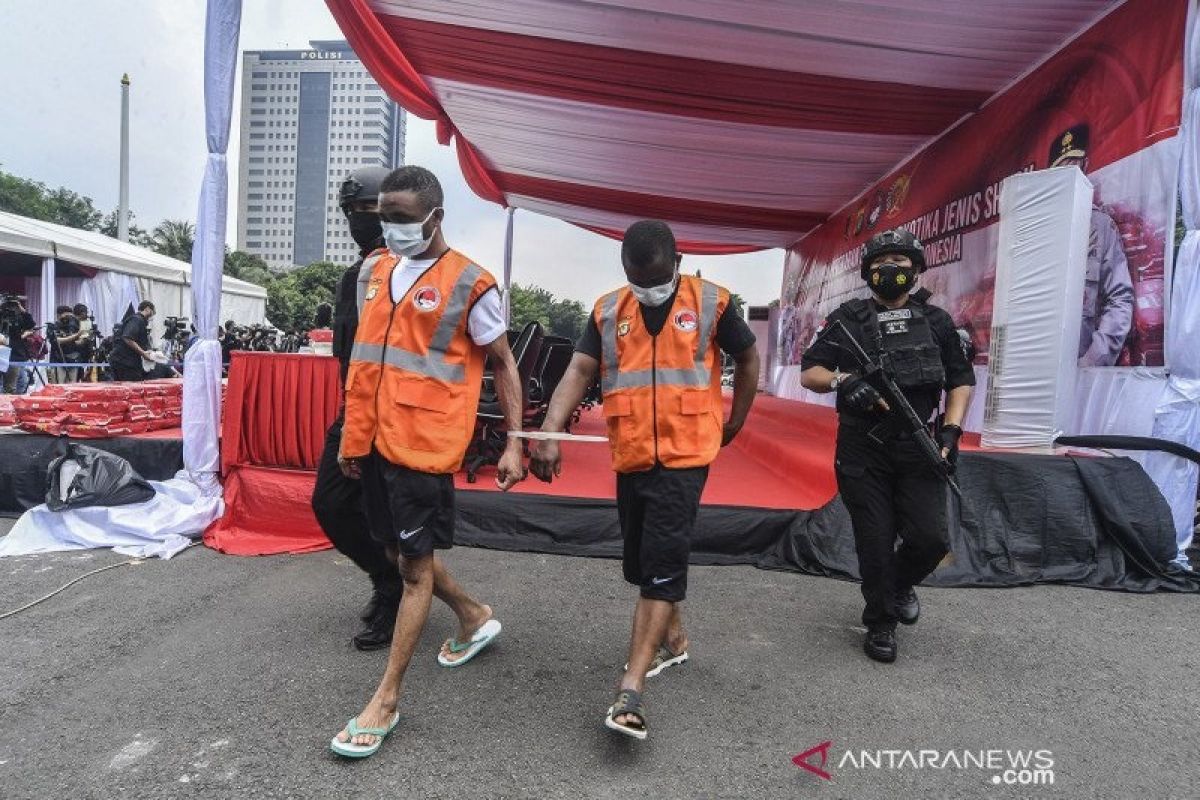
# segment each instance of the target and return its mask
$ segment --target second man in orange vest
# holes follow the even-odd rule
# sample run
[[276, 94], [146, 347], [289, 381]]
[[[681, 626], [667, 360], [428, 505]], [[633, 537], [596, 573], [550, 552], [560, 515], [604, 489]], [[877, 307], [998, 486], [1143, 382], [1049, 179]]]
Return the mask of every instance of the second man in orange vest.
[[[675, 238], [666, 223], [641, 220], [625, 231], [621, 257], [628, 284], [600, 298], [568, 368], [553, 397], [542, 430], [560, 432], [599, 372], [613, 465], [617, 475], [617, 505], [624, 542], [623, 577], [640, 588], [626, 669], [605, 721], [609, 728], [638, 739], [647, 738], [646, 714], [641, 699], [645, 679], [689, 658], [679, 605], [685, 598], [691, 537], [710, 463], [741, 429], [755, 396], [759, 367], [754, 334], [731, 307], [729, 291], [696, 277], [679, 275]], [[561, 459], [557, 442], [541, 441], [530, 464], [535, 476], [548, 482], [560, 473]], [[734, 395], [729, 420], [723, 421], [721, 349], [735, 358]]]

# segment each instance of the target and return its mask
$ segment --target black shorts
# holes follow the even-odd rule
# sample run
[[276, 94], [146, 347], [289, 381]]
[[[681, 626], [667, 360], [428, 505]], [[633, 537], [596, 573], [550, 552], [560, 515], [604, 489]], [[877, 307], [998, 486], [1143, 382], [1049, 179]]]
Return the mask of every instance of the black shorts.
[[376, 452], [362, 460], [362, 484], [364, 504], [372, 537], [387, 548], [398, 550], [402, 557], [413, 558], [429, 555], [435, 549], [448, 549], [452, 546], [455, 520], [453, 475], [425, 473], [393, 464]]
[[692, 533], [709, 467], [678, 469], [657, 467], [645, 472], [617, 474], [617, 506], [624, 542], [623, 569], [625, 580], [640, 587], [642, 597], [673, 602], [682, 601], [686, 596], [688, 564]]

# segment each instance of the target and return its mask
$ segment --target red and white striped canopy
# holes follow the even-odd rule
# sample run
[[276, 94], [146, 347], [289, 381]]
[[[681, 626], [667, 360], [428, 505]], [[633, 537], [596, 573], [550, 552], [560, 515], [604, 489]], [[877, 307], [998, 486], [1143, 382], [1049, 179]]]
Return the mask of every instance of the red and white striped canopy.
[[467, 183], [482, 197], [612, 234], [640, 217], [668, 220], [689, 252], [733, 252], [789, 245], [855, 198], [920, 146], [944, 132], [1114, 7], [1114, 0], [879, 0], [640, 0], [327, 0], [336, 20], [375, 78], [410, 112], [436, 121], [442, 143], [455, 139]]

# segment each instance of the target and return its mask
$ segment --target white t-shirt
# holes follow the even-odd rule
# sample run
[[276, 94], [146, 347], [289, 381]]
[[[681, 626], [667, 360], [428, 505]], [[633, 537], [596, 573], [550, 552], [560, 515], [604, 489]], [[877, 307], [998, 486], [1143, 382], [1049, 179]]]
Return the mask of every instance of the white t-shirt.
[[[507, 332], [507, 323], [504, 317], [499, 292], [493, 288], [480, 297], [471, 310], [468, 321], [468, 331], [476, 345], [485, 346], [495, 341]], [[391, 274], [391, 295], [393, 299], [402, 298], [409, 290], [420, 276], [434, 264], [437, 259], [429, 259], [415, 260], [404, 257]]]

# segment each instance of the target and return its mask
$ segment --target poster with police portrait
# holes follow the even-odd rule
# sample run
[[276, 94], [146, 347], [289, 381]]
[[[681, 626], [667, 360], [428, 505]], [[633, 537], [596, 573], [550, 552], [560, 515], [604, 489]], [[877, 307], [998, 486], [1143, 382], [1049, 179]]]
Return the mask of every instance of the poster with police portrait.
[[862, 243], [881, 230], [905, 226], [921, 240], [929, 269], [919, 279], [933, 294], [932, 302], [949, 311], [976, 350], [976, 364], [987, 363], [996, 262], [1000, 186], [1003, 179], [1018, 172], [1075, 165], [1095, 185], [1079, 351], [1081, 366], [1164, 366], [1164, 314], [1174, 242], [1176, 184], [1179, 167], [1186, 3], [1160, 3], [1148, 14], [1147, 2], [1131, 2], [1120, 7], [964, 122], [920, 152], [850, 206], [800, 241], [787, 255], [781, 297], [778, 364], [796, 366], [825, 315], [844, 300], [866, 294], [858, 273]]

